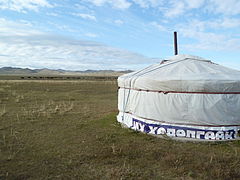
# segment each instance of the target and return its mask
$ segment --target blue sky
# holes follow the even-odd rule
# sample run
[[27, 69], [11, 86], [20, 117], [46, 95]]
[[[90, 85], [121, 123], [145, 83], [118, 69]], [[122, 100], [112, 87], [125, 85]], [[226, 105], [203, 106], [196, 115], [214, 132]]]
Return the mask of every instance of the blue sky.
[[78, 70], [95, 69], [103, 69], [124, 70], [131, 69], [135, 70], [139, 69], [173, 55], [173, 31], [178, 31], [179, 51], [180, 54], [188, 54], [200, 56], [226, 66], [240, 70], [240, 0], [60, 0], [0, 0], [0, 67], [7, 66], [35, 68], [44, 68]]

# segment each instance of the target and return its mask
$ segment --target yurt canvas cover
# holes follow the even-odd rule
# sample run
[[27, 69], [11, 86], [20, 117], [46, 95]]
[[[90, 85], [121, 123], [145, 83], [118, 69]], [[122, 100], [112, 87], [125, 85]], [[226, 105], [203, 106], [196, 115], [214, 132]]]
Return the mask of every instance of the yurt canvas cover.
[[124, 125], [132, 129], [146, 133], [160, 136], [164, 135], [173, 138], [188, 140], [211, 140], [218, 141], [238, 139], [238, 135], [240, 128], [240, 71], [230, 69], [199, 57], [186, 55], [177, 55], [168, 59], [139, 71], [123, 75], [118, 78], [118, 84], [119, 88], [118, 95], [118, 105], [119, 113], [116, 119]]

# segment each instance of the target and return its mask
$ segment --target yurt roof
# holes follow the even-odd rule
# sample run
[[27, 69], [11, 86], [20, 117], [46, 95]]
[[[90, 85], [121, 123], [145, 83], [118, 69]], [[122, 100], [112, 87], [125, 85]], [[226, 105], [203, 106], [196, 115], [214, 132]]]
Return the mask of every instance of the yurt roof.
[[192, 92], [205, 92], [210, 93], [219, 92], [223, 93], [234, 92], [240, 92], [240, 71], [232, 69], [216, 64], [211, 61], [197, 56], [185, 55], [178, 55], [165, 59], [161, 62], [153, 65], [141, 70], [121, 76], [118, 79], [119, 87], [141, 90], [157, 91]]

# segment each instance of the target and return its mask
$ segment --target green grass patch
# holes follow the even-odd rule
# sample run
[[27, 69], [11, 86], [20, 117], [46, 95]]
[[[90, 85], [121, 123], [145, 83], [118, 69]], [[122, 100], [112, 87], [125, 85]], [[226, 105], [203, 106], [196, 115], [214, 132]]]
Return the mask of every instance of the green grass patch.
[[239, 141], [219, 143], [204, 143], [180, 142], [167, 139], [162, 139], [151, 136], [128, 129], [122, 128], [120, 124], [116, 121], [117, 109], [117, 86], [116, 81], [40, 81], [36, 82], [30, 81], [0, 81], [0, 179], [238, 179], [240, 176], [240, 145]]

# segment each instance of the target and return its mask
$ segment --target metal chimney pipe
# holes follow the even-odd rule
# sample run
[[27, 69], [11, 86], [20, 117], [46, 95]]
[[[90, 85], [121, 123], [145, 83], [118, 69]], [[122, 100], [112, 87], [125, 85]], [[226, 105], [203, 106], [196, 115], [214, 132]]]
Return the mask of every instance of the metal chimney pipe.
[[174, 51], [175, 55], [178, 55], [178, 48], [177, 37], [177, 33], [175, 30], [174, 35]]

